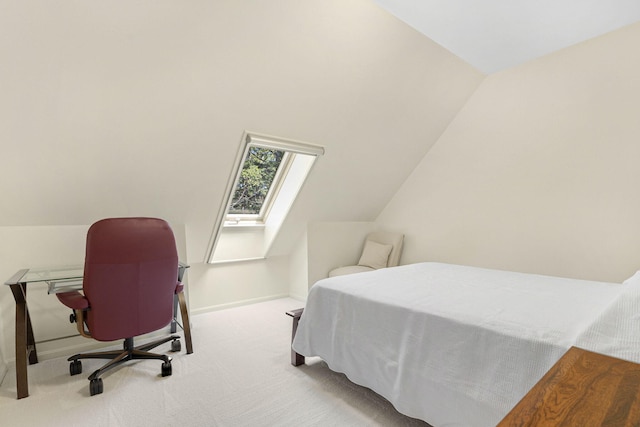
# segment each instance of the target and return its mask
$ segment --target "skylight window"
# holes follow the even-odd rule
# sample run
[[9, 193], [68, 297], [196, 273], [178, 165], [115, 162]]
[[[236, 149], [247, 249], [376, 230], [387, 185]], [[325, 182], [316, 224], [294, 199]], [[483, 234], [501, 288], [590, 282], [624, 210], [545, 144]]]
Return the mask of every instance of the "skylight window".
[[264, 258], [268, 252], [317, 157], [324, 154], [324, 149], [318, 146], [291, 140], [245, 132], [243, 136], [220, 210], [216, 219], [207, 257], [208, 263], [231, 262]]
[[243, 221], [251, 221], [256, 223], [263, 222], [281, 186], [282, 179], [285, 175], [292, 156], [286, 151], [272, 148], [268, 148], [250, 144], [244, 158], [243, 166], [236, 181], [235, 190], [226, 215], [226, 224], [238, 224]]

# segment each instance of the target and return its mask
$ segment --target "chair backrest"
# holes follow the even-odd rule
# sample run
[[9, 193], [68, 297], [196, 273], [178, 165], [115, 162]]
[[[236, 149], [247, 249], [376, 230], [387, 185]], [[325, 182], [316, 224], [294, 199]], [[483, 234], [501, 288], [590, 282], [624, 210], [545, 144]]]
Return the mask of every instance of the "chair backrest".
[[379, 243], [393, 246], [387, 262], [387, 267], [391, 267], [398, 266], [402, 251], [404, 235], [400, 233], [381, 231], [375, 231], [377, 232], [372, 232], [367, 235], [366, 240], [370, 240]]
[[168, 223], [164, 220], [152, 218], [113, 218], [99, 221], [91, 226], [87, 235], [83, 285], [84, 294], [89, 301], [90, 307], [86, 317], [89, 330], [94, 338], [101, 341], [108, 341], [133, 337], [160, 329], [170, 323], [173, 312], [173, 300], [178, 282], [178, 258], [174, 235]]

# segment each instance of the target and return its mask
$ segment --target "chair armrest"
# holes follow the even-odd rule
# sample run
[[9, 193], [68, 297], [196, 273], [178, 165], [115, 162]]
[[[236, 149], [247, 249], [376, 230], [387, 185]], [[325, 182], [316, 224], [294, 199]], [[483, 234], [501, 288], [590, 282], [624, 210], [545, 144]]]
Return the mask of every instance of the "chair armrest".
[[89, 308], [89, 302], [84, 295], [77, 291], [68, 292], [60, 293], [56, 294], [59, 300], [66, 306], [72, 309], [77, 310], [85, 310]]
[[179, 282], [178, 282], [176, 286], [175, 293], [176, 295], [182, 292], [184, 288], [184, 287], [183, 283]]

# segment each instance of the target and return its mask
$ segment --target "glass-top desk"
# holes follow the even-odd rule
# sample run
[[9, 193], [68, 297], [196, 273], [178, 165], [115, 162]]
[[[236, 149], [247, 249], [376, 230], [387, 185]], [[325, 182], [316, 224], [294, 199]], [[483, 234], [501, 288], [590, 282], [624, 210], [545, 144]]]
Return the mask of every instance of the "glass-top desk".
[[[48, 283], [48, 293], [54, 293], [65, 292], [82, 289], [83, 265], [57, 266], [56, 267], [21, 269], [4, 283], [11, 288], [16, 304], [15, 333], [16, 374], [17, 378], [17, 395], [18, 399], [29, 396], [28, 387], [27, 364], [34, 364], [38, 362], [36, 347], [32, 325], [26, 301], [27, 287], [28, 283], [44, 282]], [[178, 305], [180, 306], [187, 350], [187, 354], [193, 352], [187, 308], [183, 293], [180, 293], [174, 300], [174, 314], [171, 323], [171, 333], [175, 333], [178, 325], [177, 319]], [[182, 282], [184, 274], [190, 265], [179, 262], [178, 281]]]
[[83, 265], [74, 265], [70, 266], [59, 266], [48, 268], [34, 268], [21, 270], [5, 283], [8, 285], [18, 283], [25, 283], [44, 282], [52, 280], [82, 279], [83, 275]]

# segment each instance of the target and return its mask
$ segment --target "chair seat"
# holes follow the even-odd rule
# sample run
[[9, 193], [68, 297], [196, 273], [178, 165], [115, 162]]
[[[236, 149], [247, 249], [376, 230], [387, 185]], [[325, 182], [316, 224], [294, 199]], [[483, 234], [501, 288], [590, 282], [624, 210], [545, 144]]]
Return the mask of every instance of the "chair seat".
[[343, 275], [363, 272], [374, 271], [374, 268], [363, 266], [356, 265], [352, 266], [339, 267], [329, 272], [329, 277], [333, 277]]

